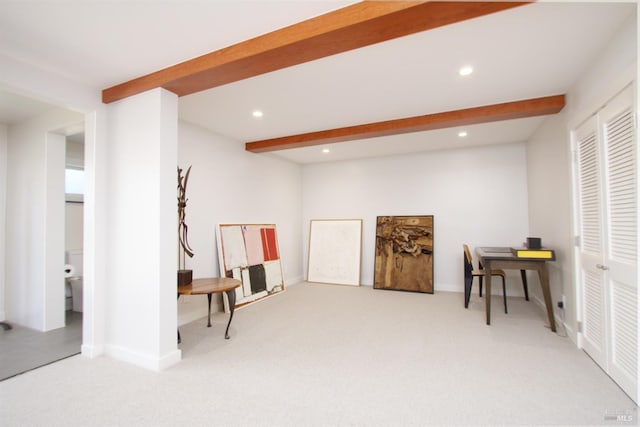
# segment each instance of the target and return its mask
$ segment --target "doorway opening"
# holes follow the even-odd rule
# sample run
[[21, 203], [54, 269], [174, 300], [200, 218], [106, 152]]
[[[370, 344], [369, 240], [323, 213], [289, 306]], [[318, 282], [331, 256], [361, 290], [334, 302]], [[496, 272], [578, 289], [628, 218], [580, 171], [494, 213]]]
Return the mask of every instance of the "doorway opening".
[[[82, 179], [84, 167], [84, 136], [82, 130], [75, 133], [63, 132], [48, 133], [47, 144], [51, 144], [51, 153], [61, 153], [50, 158], [48, 166], [52, 168], [51, 172], [60, 179], [47, 180], [49, 184], [58, 181], [60, 185], [51, 185], [46, 191], [55, 193], [48, 199], [62, 215], [54, 215], [57, 222], [51, 225], [54, 230], [46, 236], [60, 243], [52, 246], [52, 258], [60, 260], [59, 270], [55, 262], [51, 283], [47, 285], [53, 295], [44, 309], [53, 318], [62, 315], [61, 327], [55, 326], [41, 330], [15, 322], [11, 323], [12, 329], [0, 334], [0, 355], [3, 362], [0, 366], [0, 381], [81, 353], [83, 323], [82, 262], [84, 201]], [[67, 265], [74, 265], [73, 272], [67, 273]]]

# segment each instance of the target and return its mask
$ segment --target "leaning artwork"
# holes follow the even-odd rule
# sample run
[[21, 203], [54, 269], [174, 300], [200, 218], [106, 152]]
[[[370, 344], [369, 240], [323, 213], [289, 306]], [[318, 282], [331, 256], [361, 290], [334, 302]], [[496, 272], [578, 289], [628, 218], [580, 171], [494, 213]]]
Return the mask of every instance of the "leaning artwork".
[[362, 233], [362, 219], [327, 220], [310, 220], [310, 227], [308, 269], [307, 281], [311, 282], [336, 284], [356, 286], [360, 285]]
[[377, 216], [375, 259], [374, 288], [379, 289], [401, 290], [428, 293], [434, 293], [433, 280], [433, 215], [428, 216]]
[[[276, 228], [275, 224], [219, 224], [217, 236], [220, 270], [224, 276], [241, 280], [242, 286], [236, 289], [236, 308], [278, 293], [285, 290], [277, 238]], [[225, 310], [227, 307], [227, 302], [225, 298]]]

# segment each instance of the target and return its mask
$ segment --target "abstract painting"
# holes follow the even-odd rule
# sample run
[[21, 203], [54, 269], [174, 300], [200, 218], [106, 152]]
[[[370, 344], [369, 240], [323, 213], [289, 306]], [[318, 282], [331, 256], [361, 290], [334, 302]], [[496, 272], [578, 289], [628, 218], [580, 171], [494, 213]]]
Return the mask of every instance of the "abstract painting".
[[[281, 292], [285, 290], [277, 238], [276, 226], [272, 224], [219, 224], [217, 237], [220, 269], [223, 276], [237, 279], [241, 281], [243, 285], [236, 289], [236, 308], [247, 304]], [[225, 298], [225, 311], [227, 308], [227, 302]]]
[[312, 282], [358, 286], [360, 285], [362, 230], [362, 220], [357, 218], [352, 220], [311, 220], [310, 225], [308, 271], [307, 281]]
[[401, 290], [428, 293], [434, 293], [433, 278], [433, 236], [434, 224], [433, 215], [428, 216], [377, 216], [375, 259], [374, 288], [379, 289]]

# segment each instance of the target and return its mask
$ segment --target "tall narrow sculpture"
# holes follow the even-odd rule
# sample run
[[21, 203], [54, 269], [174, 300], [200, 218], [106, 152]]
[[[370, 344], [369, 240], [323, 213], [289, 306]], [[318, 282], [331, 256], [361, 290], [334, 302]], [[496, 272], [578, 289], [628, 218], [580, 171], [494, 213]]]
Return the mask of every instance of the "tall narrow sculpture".
[[191, 165], [187, 170], [184, 176], [182, 174], [183, 170], [179, 167], [177, 168], [178, 174], [178, 184], [177, 188], [178, 192], [178, 241], [179, 245], [178, 250], [178, 264], [179, 268], [178, 273], [178, 286], [191, 283], [192, 279], [192, 270], [185, 269], [185, 256], [193, 257], [194, 253], [188, 242], [188, 227], [185, 221], [186, 212], [185, 211], [187, 203], [186, 193], [187, 185], [191, 169]]

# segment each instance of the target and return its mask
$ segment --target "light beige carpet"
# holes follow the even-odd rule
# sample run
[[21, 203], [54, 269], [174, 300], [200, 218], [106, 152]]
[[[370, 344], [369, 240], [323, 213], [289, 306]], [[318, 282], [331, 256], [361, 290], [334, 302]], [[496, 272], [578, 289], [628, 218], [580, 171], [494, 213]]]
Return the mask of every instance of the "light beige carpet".
[[[472, 425], [576, 425], [613, 423], [607, 417], [616, 412], [630, 413], [637, 420], [636, 406], [593, 362], [568, 339], [555, 334], [544, 326], [544, 313], [535, 304], [516, 297], [509, 300], [509, 315], [495, 308], [491, 327], [484, 324], [484, 302], [474, 294], [469, 309], [464, 310], [462, 293], [420, 294], [338, 286], [302, 284], [290, 287], [285, 293], [237, 311], [230, 330], [231, 340], [223, 340], [227, 315], [216, 313], [213, 328], [206, 328], [206, 318], [181, 328], [183, 361], [162, 373], [154, 373], [107, 358], [90, 359], [76, 356], [0, 383], [0, 418], [3, 426], [45, 425], [74, 426], [369, 426]], [[501, 297], [496, 297], [493, 307], [501, 307]]]

